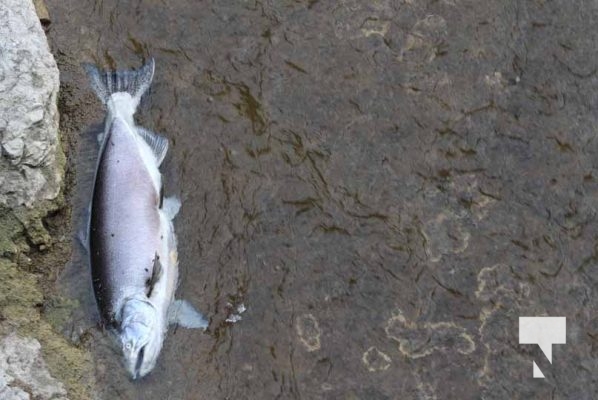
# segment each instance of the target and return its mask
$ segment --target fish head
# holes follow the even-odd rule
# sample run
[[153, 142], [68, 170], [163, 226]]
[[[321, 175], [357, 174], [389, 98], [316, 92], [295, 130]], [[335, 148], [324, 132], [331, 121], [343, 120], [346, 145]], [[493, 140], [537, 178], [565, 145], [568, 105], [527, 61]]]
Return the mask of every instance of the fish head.
[[137, 379], [142, 377], [149, 373], [155, 366], [161, 349], [164, 337], [163, 330], [160, 321], [160, 316], [153, 304], [149, 300], [135, 299], [129, 299], [123, 307], [121, 317], [122, 322], [120, 327], [119, 336], [122, 347], [125, 367], [133, 379]]

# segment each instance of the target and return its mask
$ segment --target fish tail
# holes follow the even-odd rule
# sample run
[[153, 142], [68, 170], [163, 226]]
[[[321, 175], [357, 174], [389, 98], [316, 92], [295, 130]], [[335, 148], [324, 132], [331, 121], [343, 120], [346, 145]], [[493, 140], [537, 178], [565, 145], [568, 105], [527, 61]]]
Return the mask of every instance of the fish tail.
[[90, 80], [91, 87], [105, 106], [113, 93], [124, 92], [129, 93], [136, 102], [138, 104], [142, 96], [147, 90], [152, 82], [155, 66], [154, 58], [150, 58], [148, 62], [138, 69], [111, 71], [113, 70], [100, 71], [95, 65], [83, 62], [82, 66], [86, 71]]

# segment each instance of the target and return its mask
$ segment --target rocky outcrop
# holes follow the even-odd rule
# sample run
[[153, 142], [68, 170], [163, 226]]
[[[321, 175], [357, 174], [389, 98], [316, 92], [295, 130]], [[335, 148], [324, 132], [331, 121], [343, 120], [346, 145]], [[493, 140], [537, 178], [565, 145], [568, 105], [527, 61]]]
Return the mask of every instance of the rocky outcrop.
[[38, 399], [66, 400], [66, 392], [62, 384], [51, 376], [40, 352], [41, 346], [37, 340], [30, 338], [24, 338], [12, 333], [0, 341], [0, 398], [5, 400]]
[[57, 97], [59, 86], [59, 73], [54, 58], [50, 52], [46, 38], [32, 2], [20, 0], [3, 0], [0, 4], [0, 38], [0, 128], [0, 204], [12, 207], [23, 205], [31, 208], [37, 201], [55, 199], [59, 192], [62, 173], [58, 133], [58, 122]]
[[0, 132], [0, 399], [62, 400], [71, 399], [91, 399], [87, 377], [91, 376], [91, 362], [84, 350], [78, 348], [61, 336], [49, 317], [48, 296], [42, 289], [44, 282], [62, 268], [69, 252], [68, 217], [56, 217], [64, 205], [60, 190], [65, 162], [60, 143], [57, 99], [59, 88], [59, 74], [39, 18], [49, 22], [48, 14], [37, 16], [32, 0], [0, 0]]

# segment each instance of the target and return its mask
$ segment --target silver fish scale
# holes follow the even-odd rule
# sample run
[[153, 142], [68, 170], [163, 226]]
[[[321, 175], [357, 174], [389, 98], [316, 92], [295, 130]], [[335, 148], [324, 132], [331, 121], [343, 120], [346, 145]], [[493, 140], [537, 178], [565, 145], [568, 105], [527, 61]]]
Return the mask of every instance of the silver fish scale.
[[123, 300], [134, 294], [145, 293], [146, 283], [151, 277], [154, 258], [160, 246], [159, 194], [156, 190], [143, 161], [137, 144], [125, 122], [117, 118], [112, 124], [99, 162], [91, 213], [90, 236], [90, 247], [93, 283], [99, 308], [105, 323], [113, 324], [115, 312], [122, 306]]

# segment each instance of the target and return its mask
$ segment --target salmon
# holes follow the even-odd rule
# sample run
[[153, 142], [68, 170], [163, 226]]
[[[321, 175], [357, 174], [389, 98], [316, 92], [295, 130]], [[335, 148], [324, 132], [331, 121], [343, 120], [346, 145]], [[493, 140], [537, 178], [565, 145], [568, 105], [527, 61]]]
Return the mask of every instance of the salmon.
[[169, 325], [175, 323], [188, 328], [207, 329], [208, 321], [189, 302], [175, 299], [178, 277], [177, 241], [172, 222], [180, 208], [180, 201], [175, 196], [163, 198], [162, 178], [159, 168], [168, 150], [168, 140], [163, 136], [136, 125], [133, 119], [141, 98], [150, 86], [154, 72], [155, 64], [153, 59], [137, 70], [102, 72], [92, 64], [84, 64], [93, 89], [106, 108], [105, 127], [99, 138], [101, 145], [95, 175], [87, 236], [94, 293], [103, 324], [112, 334], [122, 349], [125, 367], [133, 380], [142, 377], [155, 368]]

